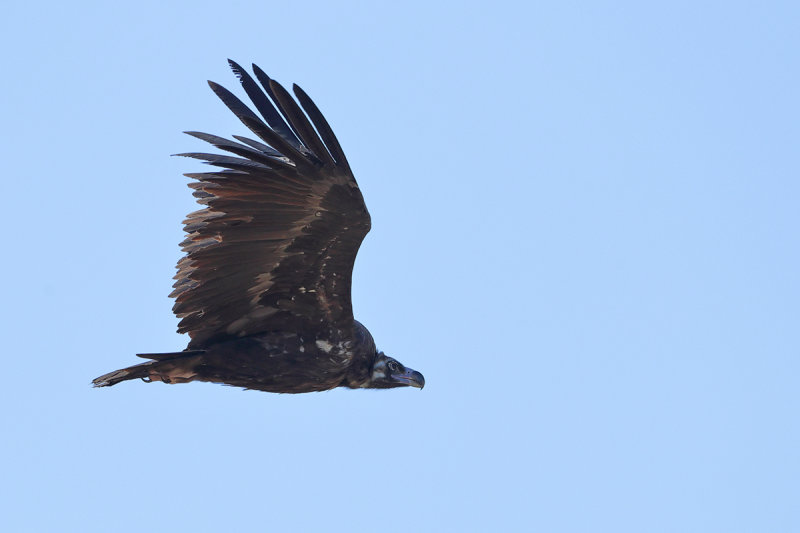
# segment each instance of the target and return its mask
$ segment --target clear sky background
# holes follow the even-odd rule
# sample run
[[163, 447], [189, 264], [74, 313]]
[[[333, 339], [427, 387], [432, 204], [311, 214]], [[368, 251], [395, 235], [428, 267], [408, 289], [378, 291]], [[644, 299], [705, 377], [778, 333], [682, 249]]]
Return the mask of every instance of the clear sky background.
[[[3, 256], [0, 527], [4, 531], [325, 531], [800, 532], [800, 255], [797, 244], [800, 221], [800, 9], [796, 2], [211, 2], [58, 3], [6, 2], [1, 21]], [[316, 100], [341, 140], [372, 213], [373, 227], [359, 254], [354, 275], [354, 308], [384, 350], [425, 374], [427, 388], [276, 395], [207, 384], [167, 385], [130, 382], [108, 389], [91, 389], [92, 377], [137, 362], [134, 353], [184, 349], [168, 299], [182, 235], [181, 220], [195, 205], [181, 173], [203, 170], [201, 163], [168, 155], [206, 147], [180, 131], [199, 130], [226, 136], [247, 132], [204, 83], [210, 78], [243, 95], [225, 60], [229, 57], [247, 65], [252, 61], [283, 83], [297, 82]]]

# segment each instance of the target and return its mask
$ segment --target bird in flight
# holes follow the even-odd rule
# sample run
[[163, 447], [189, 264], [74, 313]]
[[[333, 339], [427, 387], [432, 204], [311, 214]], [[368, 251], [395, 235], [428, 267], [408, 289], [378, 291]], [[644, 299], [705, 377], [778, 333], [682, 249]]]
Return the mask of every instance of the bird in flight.
[[99, 388], [138, 378], [148, 382], [180, 383], [205, 381], [270, 392], [297, 393], [326, 390], [338, 387], [363, 388], [424, 387], [423, 375], [378, 350], [370, 332], [354, 318], [351, 299], [352, 270], [359, 246], [371, 227], [369, 212], [340, 144], [319, 109], [300, 87], [293, 85], [294, 96], [253, 64], [255, 79], [237, 63], [228, 61], [260, 117], [231, 92], [212, 81], [209, 87], [259, 140], [235, 135], [235, 141], [200, 132], [187, 133], [233, 155], [187, 153], [178, 155], [201, 159], [220, 170], [185, 175], [197, 181], [188, 184], [203, 208], [190, 214], [184, 222], [187, 236], [181, 245], [186, 255], [180, 259], [173, 292], [175, 313], [180, 320], [177, 332], [190, 334], [187, 348], [181, 352], [139, 354], [146, 362], [105, 374], [92, 381]]

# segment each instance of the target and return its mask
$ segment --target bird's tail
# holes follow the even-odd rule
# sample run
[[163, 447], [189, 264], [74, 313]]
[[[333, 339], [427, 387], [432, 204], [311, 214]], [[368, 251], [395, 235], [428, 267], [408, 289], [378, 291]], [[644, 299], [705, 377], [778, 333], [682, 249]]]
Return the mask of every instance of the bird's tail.
[[150, 370], [156, 361], [149, 361], [105, 374], [93, 380], [92, 383], [94, 387], [99, 387], [112, 386], [123, 381], [141, 378], [142, 379], [149, 378]]
[[203, 350], [188, 351], [179, 352], [142, 354], [136, 356], [152, 359], [149, 361], [111, 372], [94, 379], [92, 383], [94, 387], [112, 386], [123, 381], [135, 379], [142, 379], [146, 381], [163, 381], [167, 383], [191, 382], [194, 378], [194, 368], [199, 358], [204, 352]]

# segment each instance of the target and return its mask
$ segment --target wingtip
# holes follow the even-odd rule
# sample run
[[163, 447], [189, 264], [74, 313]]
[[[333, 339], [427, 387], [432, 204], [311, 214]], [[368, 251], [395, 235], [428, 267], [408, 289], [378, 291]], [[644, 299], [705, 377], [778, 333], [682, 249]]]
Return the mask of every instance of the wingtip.
[[227, 59], [229, 66], [233, 72], [236, 76], [241, 82], [242, 74], [244, 70], [237, 62], [229, 58], [230, 59]]
[[270, 80], [272, 79], [259, 67], [259, 66], [254, 63], [251, 64], [251, 65], [254, 72], [259, 79], [263, 84], [264, 80]]
[[292, 89], [295, 95], [299, 97], [299, 98], [304, 96], [304, 97], [308, 98], [307, 94], [300, 86], [295, 83], [292, 84]]
[[198, 139], [205, 140], [208, 142], [209, 135], [203, 132], [197, 131], [184, 131], [183, 133]]

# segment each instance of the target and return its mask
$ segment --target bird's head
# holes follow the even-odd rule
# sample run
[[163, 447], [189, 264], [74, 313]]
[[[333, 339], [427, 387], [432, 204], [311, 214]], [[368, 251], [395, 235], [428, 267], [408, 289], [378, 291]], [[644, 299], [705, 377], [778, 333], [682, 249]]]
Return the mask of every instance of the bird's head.
[[416, 387], [422, 389], [425, 383], [423, 375], [419, 372], [405, 366], [395, 359], [386, 355], [380, 351], [376, 353], [372, 368], [371, 376], [366, 388], [390, 388], [406, 386]]

